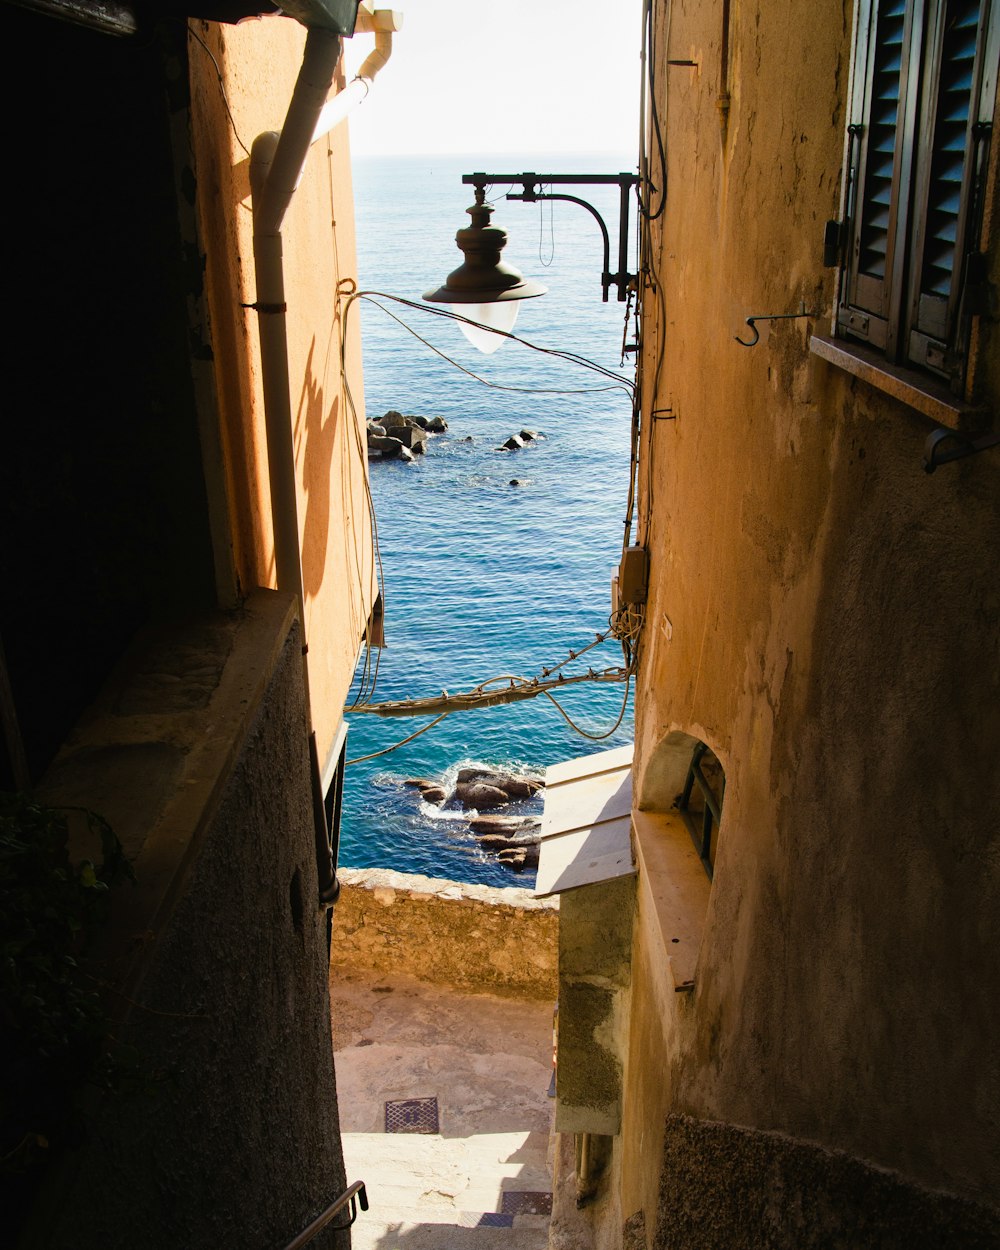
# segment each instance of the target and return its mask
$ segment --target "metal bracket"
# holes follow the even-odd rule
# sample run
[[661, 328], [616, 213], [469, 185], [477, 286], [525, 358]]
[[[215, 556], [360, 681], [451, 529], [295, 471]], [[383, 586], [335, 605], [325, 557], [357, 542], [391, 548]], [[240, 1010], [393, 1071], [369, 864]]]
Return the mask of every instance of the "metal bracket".
[[[538, 174], [531, 172], [516, 174], [477, 173], [462, 176], [462, 184], [470, 184], [485, 191], [486, 186], [521, 183], [523, 190], [519, 193], [507, 193], [506, 199], [532, 203], [544, 200], [565, 200], [585, 208], [595, 219], [601, 231], [603, 247], [602, 298], [607, 303], [610, 286], [615, 285], [619, 302], [624, 302], [638, 275], [627, 272], [627, 259], [629, 231], [629, 200], [631, 189], [640, 182], [637, 175], [625, 172], [611, 175], [563, 174]], [[587, 201], [572, 195], [541, 191], [542, 186], [559, 184], [578, 185], [616, 185], [619, 189], [618, 272], [610, 272], [610, 239], [607, 226], [598, 210]]]
[[[924, 454], [924, 470], [931, 475], [938, 467], [956, 460], [968, 457], [996, 446], [1000, 445], [1000, 433], [992, 433], [973, 438], [953, 430], [942, 428], [938, 428], [929, 435], [925, 443]], [[941, 450], [942, 446], [949, 443], [955, 444], [951, 447]]]
[[775, 314], [750, 316], [746, 320], [746, 325], [753, 331], [753, 338], [748, 341], [738, 336], [734, 336], [736, 342], [750, 349], [758, 343], [760, 335], [755, 322], [790, 319], [811, 318], [818, 317], [820, 313], [807, 312], [803, 303], [800, 307], [800, 312], [793, 314]]

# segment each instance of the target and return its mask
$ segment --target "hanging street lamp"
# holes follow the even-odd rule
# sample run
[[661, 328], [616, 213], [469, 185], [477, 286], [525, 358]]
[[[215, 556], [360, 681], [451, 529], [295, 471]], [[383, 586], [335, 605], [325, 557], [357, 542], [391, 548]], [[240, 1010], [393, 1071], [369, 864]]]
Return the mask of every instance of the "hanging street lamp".
[[500, 260], [500, 253], [508, 241], [505, 229], [489, 224], [494, 209], [485, 202], [485, 184], [476, 184], [475, 202], [468, 210], [472, 224], [456, 232], [456, 243], [465, 256], [464, 262], [448, 276], [443, 285], [424, 294], [423, 298], [429, 302], [450, 304], [456, 313], [492, 328], [484, 329], [461, 320], [460, 325], [467, 338], [480, 350], [490, 355], [504, 343], [503, 334], [511, 332], [516, 319], [520, 301], [546, 294], [547, 288], [539, 282], [525, 277], [515, 268]]

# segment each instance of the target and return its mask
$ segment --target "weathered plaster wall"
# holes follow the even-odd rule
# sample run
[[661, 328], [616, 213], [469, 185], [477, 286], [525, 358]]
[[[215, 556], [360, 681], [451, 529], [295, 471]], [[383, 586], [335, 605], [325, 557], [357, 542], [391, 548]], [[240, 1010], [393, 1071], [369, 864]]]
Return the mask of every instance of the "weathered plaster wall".
[[393, 972], [456, 988], [555, 1000], [558, 994], [557, 972], [559, 919], [558, 899], [536, 899], [530, 890], [496, 888], [383, 870], [340, 869], [341, 894], [334, 912], [330, 975], [335, 979], [339, 970], [367, 969], [376, 975]]
[[[358, 414], [352, 412], [340, 367], [341, 315], [337, 284], [356, 277], [353, 199], [347, 122], [311, 147], [304, 174], [285, 219], [283, 234], [291, 394], [312, 708], [322, 766], [330, 752], [373, 598], [374, 568], [366, 487], [363, 384], [358, 309], [350, 314], [346, 375]], [[281, 129], [301, 61], [306, 30], [293, 20], [272, 18], [231, 27], [193, 20], [189, 47], [195, 168], [191, 173], [206, 256], [206, 277], [237, 575], [243, 590], [275, 584], [272, 529], [256, 312], [241, 306], [255, 301], [248, 151], [259, 133]], [[205, 43], [221, 69], [222, 85], [208, 52]]]
[[[298, 629], [289, 596], [260, 591], [242, 613], [215, 616], [131, 657], [58, 759], [46, 784], [45, 798], [102, 809], [120, 834], [135, 868], [136, 885], [120, 890], [102, 965], [116, 1041], [137, 1050], [140, 1077], [135, 1091], [94, 1099], [81, 1147], [51, 1177], [24, 1245], [52, 1250], [94, 1250], [125, 1246], [156, 1250], [241, 1246], [270, 1250], [287, 1243], [344, 1188], [329, 1010], [325, 913], [319, 910]], [[327, 1234], [314, 1245], [348, 1245], [346, 1235]]]
[[[659, 3], [658, 92], [669, 154], [668, 204], [651, 242], [664, 301], [646, 323], [648, 382], [657, 328], [663, 334], [665, 362], [651, 407], [672, 409], [675, 420], [646, 421], [642, 536], [651, 553], [651, 587], [637, 698], [637, 788], [641, 807], [657, 792], [658, 748], [677, 729], [708, 741], [726, 767], [727, 791], [720, 847], [692, 1000], [680, 1014], [641, 1008], [633, 1020], [633, 1062], [661, 1064], [673, 1111], [817, 1143], [921, 1183], [994, 1204], [1000, 1191], [1000, 1055], [995, 1044], [1000, 973], [992, 948], [1000, 917], [1000, 670], [997, 536], [1000, 532], [1000, 457], [991, 452], [926, 476], [921, 465], [928, 420], [811, 356], [808, 333], [829, 329], [834, 275], [821, 265], [823, 223], [838, 213], [852, 5], [823, 0], [804, 10], [786, 0], [734, 0], [731, 10], [728, 129], [721, 131], [718, 97], [722, 7], [675, 0], [669, 24]], [[635, 1159], [662, 1134], [663, 1099], [625, 1124], [620, 1150]], [[803, 300], [816, 319], [765, 324], [753, 350], [733, 342], [749, 315], [794, 312]], [[655, 946], [639, 925], [633, 1002], [642, 984], [655, 1002]], [[996, 408], [989, 326], [974, 379], [984, 401]], [[877, 1186], [859, 1190], [858, 1203], [882, 1201]], [[698, 68], [666, 68], [665, 57], [696, 60]], [[648, 1174], [642, 1203], [652, 1237]]]
[[559, 958], [559, 1006], [556, 1129], [561, 1132], [612, 1135], [620, 1130], [622, 1109], [622, 1069], [627, 1037], [632, 921], [635, 903], [635, 878], [631, 875], [563, 892], [560, 899]]

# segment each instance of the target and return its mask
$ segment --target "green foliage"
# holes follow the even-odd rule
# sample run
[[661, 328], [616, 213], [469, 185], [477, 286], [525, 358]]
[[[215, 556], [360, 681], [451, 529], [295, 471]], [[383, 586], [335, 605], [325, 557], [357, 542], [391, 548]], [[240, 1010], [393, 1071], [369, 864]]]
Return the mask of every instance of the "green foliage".
[[44, 807], [23, 795], [0, 795], [0, 1177], [8, 1181], [47, 1157], [52, 1147], [70, 1142], [79, 1133], [78, 1094], [87, 1084], [109, 1087], [118, 1083], [123, 1069], [106, 1043], [108, 1022], [95, 979], [85, 971], [85, 958], [94, 936], [107, 919], [112, 884], [132, 873], [117, 838], [101, 816], [80, 811], [101, 858], [70, 860], [68, 812]]

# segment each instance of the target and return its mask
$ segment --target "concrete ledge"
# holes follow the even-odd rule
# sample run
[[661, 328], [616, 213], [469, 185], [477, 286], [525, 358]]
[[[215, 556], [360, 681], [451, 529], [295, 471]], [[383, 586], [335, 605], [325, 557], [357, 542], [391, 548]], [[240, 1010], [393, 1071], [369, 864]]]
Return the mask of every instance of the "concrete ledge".
[[503, 995], [555, 999], [557, 992], [558, 937], [558, 900], [536, 900], [528, 889], [503, 889], [376, 869], [340, 869], [337, 873], [343, 889], [334, 912], [331, 968], [335, 978], [338, 969], [367, 969], [376, 974], [396, 973], [455, 988]]
[[635, 855], [638, 864], [642, 896], [647, 902], [644, 912], [656, 920], [664, 956], [669, 961], [676, 991], [693, 989], [697, 961], [702, 939], [711, 886], [682, 818], [676, 811], [666, 812], [634, 811], [633, 816]]

